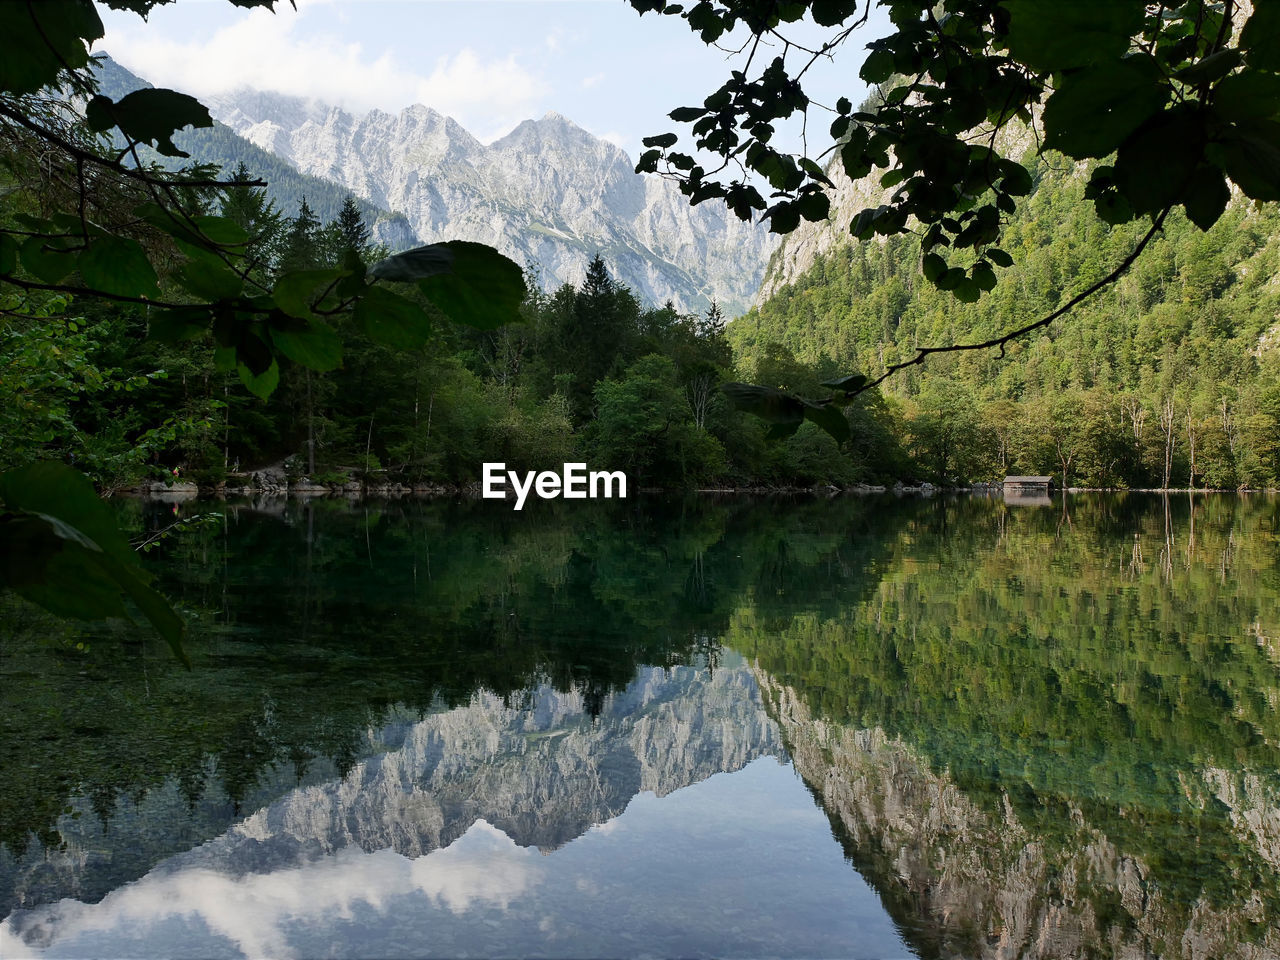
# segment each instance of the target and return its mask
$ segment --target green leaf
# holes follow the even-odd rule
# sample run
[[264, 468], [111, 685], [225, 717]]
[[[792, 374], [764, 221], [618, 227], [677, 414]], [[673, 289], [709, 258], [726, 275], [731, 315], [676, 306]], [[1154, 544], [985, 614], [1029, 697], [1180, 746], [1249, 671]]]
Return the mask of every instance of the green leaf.
[[1248, 61], [1251, 66], [1280, 73], [1280, 45], [1276, 42], [1280, 34], [1280, 5], [1272, 0], [1256, 0], [1252, 14], [1241, 31], [1238, 47], [1247, 51]]
[[433, 327], [432, 319], [423, 308], [402, 296], [380, 287], [371, 286], [361, 296], [354, 309], [354, 320], [359, 329], [373, 340], [398, 349], [409, 349], [422, 346], [428, 341]]
[[982, 290], [978, 283], [973, 278], [965, 277], [956, 285], [953, 291], [955, 297], [960, 301], [964, 303], [975, 303], [980, 299]]
[[418, 287], [429, 300], [455, 322], [485, 330], [520, 321], [519, 309], [527, 294], [523, 273], [519, 266], [493, 248], [486, 245], [467, 241], [450, 241], [443, 244], [454, 256], [451, 273], [431, 276], [419, 281]]
[[862, 390], [868, 381], [866, 376], [859, 374], [851, 374], [829, 380], [822, 381], [820, 385], [848, 393], [855, 393]]
[[800, 398], [779, 389], [736, 382], [723, 383], [721, 389], [736, 409], [759, 417], [771, 423], [799, 425], [805, 417], [804, 402]]
[[857, 4], [854, 0], [814, 0], [811, 6], [811, 11], [814, 22], [822, 26], [832, 26], [842, 23], [856, 12]]
[[44, 514], [57, 519], [78, 531], [98, 548], [124, 562], [133, 562], [133, 553], [124, 535], [119, 532], [113, 511], [99, 499], [88, 479], [82, 474], [65, 464], [50, 462], [38, 462], [0, 475], [0, 499], [8, 509]]
[[1106, 156], [1116, 150], [1128, 135], [1164, 106], [1170, 90], [1160, 80], [1159, 70], [1154, 60], [1146, 56], [1135, 56], [1067, 73], [1044, 107], [1045, 146], [1077, 159]]
[[201, 214], [191, 218], [202, 237], [219, 246], [230, 247], [246, 245], [250, 239], [249, 235], [243, 227], [230, 218], [207, 214]]
[[1187, 190], [1184, 205], [1188, 218], [1202, 230], [1208, 230], [1220, 217], [1225, 210], [1230, 198], [1230, 189], [1225, 178], [1218, 168], [1207, 165], [1200, 168]]
[[156, 273], [144, 250], [137, 241], [125, 237], [109, 236], [95, 241], [78, 259], [78, 267], [85, 285], [91, 289], [122, 296], [141, 297], [160, 297]]
[[90, 619], [124, 614], [120, 593], [129, 596], [184, 663], [190, 665], [182, 646], [183, 623], [166, 601], [148, 586], [149, 576], [136, 565], [136, 557], [116, 525], [114, 514], [97, 496], [86, 477], [59, 463], [38, 463], [0, 475], [0, 499], [9, 513], [0, 516], [0, 579], [24, 596], [61, 615]]
[[1269, 120], [1255, 120], [1247, 125], [1241, 124], [1214, 149], [1215, 158], [1220, 160], [1227, 173], [1246, 195], [1253, 199], [1266, 202], [1280, 201], [1280, 123]]
[[928, 281], [935, 284], [941, 278], [948, 268], [946, 261], [939, 255], [935, 253], [929, 253], [924, 256], [922, 263], [922, 270], [923, 274]]
[[985, 255], [994, 263], [1001, 267], [1007, 268], [1012, 266], [1014, 262], [1012, 257], [1006, 252], [998, 248], [989, 248], [985, 251]]
[[1228, 48], [1216, 52], [1176, 72], [1173, 77], [1182, 82], [1194, 86], [1206, 83], [1212, 83], [1224, 77], [1243, 60], [1241, 52], [1237, 49]]
[[190, 669], [191, 663], [182, 645], [185, 624], [161, 594], [134, 577], [118, 578], [120, 585], [147, 619], [166, 641], [174, 655], [186, 666]]
[[0, 233], [0, 275], [8, 275], [13, 273], [17, 266], [18, 244], [14, 237], [8, 233]]
[[1003, 4], [1010, 16], [1008, 31], [1005, 39], [1009, 52], [1014, 59], [1039, 71], [1054, 72], [1118, 59], [1129, 50], [1132, 37], [1142, 30], [1146, 4], [1138, 0], [1004, 0]]
[[358, 251], [348, 247], [344, 252], [341, 270], [343, 274], [335, 290], [338, 297], [344, 299], [357, 297], [363, 293], [366, 288], [365, 278], [367, 273], [366, 267]]
[[794, 422], [782, 423], [775, 423], [767, 430], [765, 436], [767, 442], [774, 443], [784, 440], [792, 436], [796, 433], [803, 422], [803, 418]]
[[829, 186], [835, 186], [820, 165], [808, 157], [802, 157], [799, 161], [800, 166], [812, 179]]
[[208, 110], [194, 97], [165, 88], [143, 88], [130, 93], [117, 102], [102, 96], [96, 97], [90, 102], [86, 115], [92, 128], [96, 130], [105, 130], [115, 125], [131, 140], [151, 144], [163, 155], [173, 157], [189, 157], [187, 153], [176, 147], [171, 138], [173, 134], [187, 126], [200, 127], [211, 127], [213, 122]]
[[824, 403], [817, 403], [809, 401], [804, 401], [803, 416], [820, 427], [833, 437], [837, 443], [842, 443], [848, 440], [850, 436], [850, 428], [847, 420], [840, 408]]
[[163, 343], [175, 344], [200, 337], [209, 330], [210, 317], [208, 309], [196, 308], [194, 309], [180, 309], [152, 310], [148, 315], [148, 337]]
[[891, 50], [881, 48], [872, 51], [865, 60], [859, 73], [860, 78], [870, 84], [877, 84], [885, 82], [893, 75], [895, 59]]
[[221, 263], [211, 263], [203, 261], [189, 261], [174, 272], [174, 277], [183, 288], [198, 298], [213, 301], [236, 298], [242, 293], [244, 281], [239, 275]]
[[332, 329], [318, 320], [312, 320], [304, 330], [272, 330], [271, 340], [277, 349], [292, 361], [304, 367], [321, 372], [329, 371], [340, 366], [343, 352], [341, 339]]
[[936, 287], [940, 290], [945, 291], [949, 291], [956, 290], [967, 278], [964, 270], [959, 268], [949, 268], [934, 282]]
[[1114, 225], [1128, 222], [1134, 219], [1135, 213], [1130, 203], [1113, 188], [1109, 188], [1098, 195], [1095, 200], [1095, 209], [1100, 219], [1109, 224]]
[[663, 149], [671, 147], [677, 142], [678, 136], [674, 133], [666, 133], [662, 134], [643, 138], [642, 143], [645, 147], [649, 147]]
[[79, 0], [41, 0], [37, 3], [20, 3], [7, 0], [0, 4], [0, 35], [3, 39], [4, 50], [0, 60], [0, 90], [15, 95], [34, 93], [54, 84], [63, 67], [80, 68], [89, 62], [88, 45], [104, 36], [103, 25], [93, 5]]
[[61, 617], [92, 620], [126, 616], [119, 587], [95, 560], [102, 552], [92, 541], [69, 525], [52, 516], [36, 513], [0, 513], [0, 584]]
[[668, 115], [671, 119], [677, 122], [691, 122], [697, 120], [708, 112], [704, 107], [680, 107], [671, 111]]
[[1250, 69], [1225, 78], [1216, 85], [1214, 95], [1214, 111], [1227, 122], [1237, 122], [1274, 117], [1280, 113], [1280, 75]]
[[49, 241], [39, 237], [31, 237], [22, 244], [19, 252], [23, 269], [38, 280], [48, 284], [58, 284], [76, 269], [77, 254], [61, 248], [66, 245], [64, 241]]
[[1011, 196], [1025, 196], [1031, 192], [1033, 185], [1033, 180], [1030, 172], [1022, 165], [1013, 161], [1004, 161], [1000, 168], [1002, 176], [1001, 190]]
[[800, 212], [794, 204], [784, 202], [774, 205], [761, 219], [768, 219], [770, 226], [770, 231], [777, 234], [787, 234], [795, 230], [799, 224]]
[[454, 254], [446, 244], [431, 244], [402, 252], [375, 263], [368, 269], [368, 276], [375, 280], [385, 280], [395, 282], [411, 282], [450, 271], [453, 265]]
[[241, 381], [248, 390], [253, 394], [264, 400], [268, 399], [279, 384], [279, 367], [274, 358], [262, 373], [256, 374], [244, 363], [237, 363], [236, 368]]
[[303, 319], [313, 319], [312, 302], [327, 288], [335, 284], [342, 277], [342, 271], [337, 269], [291, 271], [281, 276], [274, 285], [271, 296], [276, 306], [287, 315]]
[[1183, 106], [1164, 111], [1145, 124], [1122, 144], [1117, 154], [1114, 177], [1117, 189], [1137, 214], [1155, 212], [1180, 201], [1204, 155], [1204, 118], [1193, 106]]
[[971, 279], [980, 291], [992, 291], [997, 284], [997, 277], [990, 265], [984, 261], [979, 261], [971, 268]]

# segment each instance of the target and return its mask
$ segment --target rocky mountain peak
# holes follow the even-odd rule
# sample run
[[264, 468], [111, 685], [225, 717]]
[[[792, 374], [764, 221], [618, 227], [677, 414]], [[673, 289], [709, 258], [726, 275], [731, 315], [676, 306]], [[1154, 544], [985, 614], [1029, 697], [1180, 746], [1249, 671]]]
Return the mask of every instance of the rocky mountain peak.
[[486, 146], [454, 120], [423, 104], [410, 106], [393, 115], [376, 109], [360, 116], [329, 105], [258, 91], [244, 91], [211, 100], [210, 109], [222, 123], [306, 173], [333, 181], [378, 206], [405, 214], [422, 242], [462, 239], [491, 244], [526, 267], [536, 267], [548, 289], [582, 280], [591, 257], [600, 252], [616, 278], [654, 304], [672, 300], [678, 308], [701, 313], [714, 298], [727, 313], [745, 309], [760, 282], [774, 239], [758, 226], [739, 223], [711, 202], [692, 209], [673, 184], [635, 174], [630, 158], [618, 146], [593, 135], [556, 111], [521, 123], [509, 133]]

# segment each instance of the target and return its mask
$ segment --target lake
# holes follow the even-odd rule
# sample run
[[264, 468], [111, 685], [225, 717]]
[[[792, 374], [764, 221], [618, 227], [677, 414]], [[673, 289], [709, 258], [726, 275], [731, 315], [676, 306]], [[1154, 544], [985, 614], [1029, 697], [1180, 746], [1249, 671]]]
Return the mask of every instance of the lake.
[[192, 515], [222, 513], [160, 542], [144, 559], [190, 622], [188, 672], [140, 627], [116, 622], [82, 628], [5, 599], [0, 629], [0, 957], [771, 957], [930, 958], [1096, 957], [1277, 958], [1280, 949], [1280, 504], [1271, 496], [1095, 495], [1029, 505], [988, 497], [632, 500], [607, 504], [428, 501], [123, 502], [122, 522], [138, 536]]

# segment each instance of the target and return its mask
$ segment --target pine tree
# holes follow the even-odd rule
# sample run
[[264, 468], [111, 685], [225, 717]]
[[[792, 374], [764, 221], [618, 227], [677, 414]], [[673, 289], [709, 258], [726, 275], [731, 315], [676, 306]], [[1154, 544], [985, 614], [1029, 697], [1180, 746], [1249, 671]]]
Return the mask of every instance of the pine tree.
[[699, 324], [698, 332], [701, 337], [709, 339], [719, 336], [725, 331], [726, 320], [719, 307], [717, 302], [713, 300], [710, 307]]
[[[250, 271], [267, 267], [273, 260], [280, 240], [283, 218], [273, 201], [267, 198], [265, 189], [245, 186], [238, 186], [226, 189], [221, 208], [221, 215], [234, 221], [249, 234], [250, 240], [245, 249]], [[235, 181], [248, 181], [253, 179], [253, 175], [242, 160], [232, 175]]]
[[336, 259], [339, 263], [347, 250], [352, 250], [363, 258], [367, 255], [371, 233], [370, 229], [366, 224], [353, 196], [348, 194], [344, 200], [341, 210], [333, 225], [336, 236]]
[[612, 293], [615, 285], [601, 256], [597, 253], [589, 265], [584, 282], [581, 289], [581, 294], [590, 300], [597, 300], [605, 297]]
[[281, 271], [313, 269], [322, 265], [322, 253], [320, 247], [320, 222], [303, 196], [297, 216], [289, 221], [289, 226], [281, 244], [277, 268]]

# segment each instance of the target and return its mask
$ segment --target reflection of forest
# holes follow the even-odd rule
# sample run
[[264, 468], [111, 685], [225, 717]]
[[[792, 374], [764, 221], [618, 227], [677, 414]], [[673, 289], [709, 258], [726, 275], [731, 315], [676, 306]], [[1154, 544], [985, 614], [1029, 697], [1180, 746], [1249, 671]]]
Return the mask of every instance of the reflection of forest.
[[926, 523], [909, 522], [898, 531], [896, 551], [872, 595], [831, 618], [809, 613], [767, 619], [749, 606], [736, 613], [725, 642], [755, 659], [772, 716], [779, 720], [798, 769], [823, 802], [852, 859], [877, 886], [926, 955], [1012, 957], [1136, 956], [1269, 957], [1280, 955], [1280, 671], [1266, 638], [1277, 621], [1274, 507], [1224, 499], [1166, 509], [1159, 499], [1120, 502], [1084, 500], [1066, 525], [1050, 511], [1000, 514], [976, 528], [941, 510]]
[[[274, 514], [232, 508], [227, 523], [171, 541], [153, 558], [166, 590], [193, 613], [192, 673], [114, 629], [94, 632], [87, 655], [51, 638], [62, 629], [22, 611], [3, 645], [3, 767], [32, 773], [0, 783], [0, 873], [86, 832], [68, 817], [113, 818], [150, 789], [193, 811], [184, 832], [111, 852], [126, 876], [224, 831], [237, 815], [268, 806], [295, 786], [329, 781], [402, 744], [386, 733], [385, 719], [436, 716], [481, 697], [521, 710], [536, 689], [580, 703], [584, 718], [616, 710], [643, 667], [720, 662], [718, 639], [751, 659], [799, 769], [825, 806], [852, 857], [926, 956], [1215, 955], [1258, 957], [1277, 952], [1280, 876], [1280, 672], [1272, 639], [1280, 629], [1276, 507], [1265, 500], [1078, 497], [1068, 510], [1008, 507], [998, 501], [861, 499], [620, 504], [511, 513], [476, 504], [290, 505]], [[166, 521], [148, 506], [133, 521], [155, 527]]]

